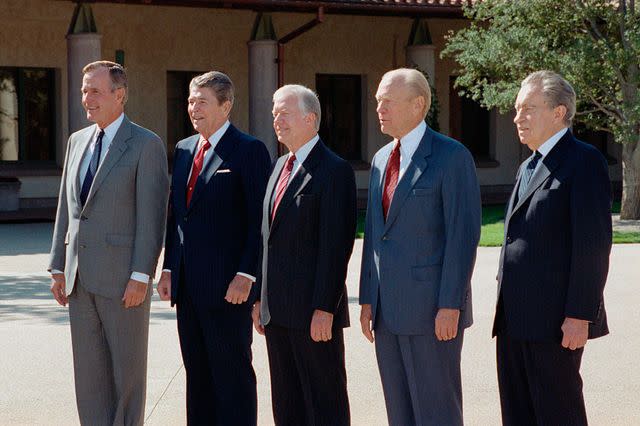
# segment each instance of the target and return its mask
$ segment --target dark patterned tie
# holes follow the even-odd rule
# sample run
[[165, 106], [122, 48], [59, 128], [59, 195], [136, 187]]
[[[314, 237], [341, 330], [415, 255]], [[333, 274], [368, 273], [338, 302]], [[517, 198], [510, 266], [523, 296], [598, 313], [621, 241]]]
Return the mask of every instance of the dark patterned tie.
[[535, 151], [533, 156], [530, 159], [527, 165], [523, 171], [521, 176], [520, 181], [518, 192], [518, 200], [521, 200], [525, 193], [530, 182], [531, 178], [542, 155], [537, 151]]
[[386, 222], [388, 213], [398, 181], [400, 165], [400, 141], [398, 140], [391, 153], [388, 161], [385, 176], [385, 182], [382, 201], [384, 218]]
[[276, 193], [274, 203], [272, 209], [272, 222], [275, 217], [276, 211], [287, 187], [291, 173], [293, 168], [293, 164], [296, 159], [295, 154], [292, 154], [287, 160], [279, 178], [278, 183], [276, 187]]
[[101, 130], [97, 138], [94, 148], [90, 163], [83, 182], [81, 190], [80, 198], [82, 206], [84, 207], [88, 196], [100, 162], [102, 141], [104, 136], [104, 130]]

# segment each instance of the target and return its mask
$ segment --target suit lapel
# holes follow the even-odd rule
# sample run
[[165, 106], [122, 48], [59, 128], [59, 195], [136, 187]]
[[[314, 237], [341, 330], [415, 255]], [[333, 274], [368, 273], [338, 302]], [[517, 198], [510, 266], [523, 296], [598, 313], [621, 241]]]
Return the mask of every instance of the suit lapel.
[[[551, 174], [559, 165], [564, 157], [566, 146], [569, 144], [573, 137], [570, 131], [567, 131], [564, 135], [553, 148], [549, 154], [543, 158], [538, 167], [533, 174], [524, 194], [517, 202], [511, 213], [511, 215], [518, 211], [521, 207], [547, 179]], [[514, 189], [514, 193], [517, 191], [520, 184], [520, 178], [518, 184]]]
[[270, 224], [271, 224], [271, 219], [275, 193], [275, 189], [281, 173], [283, 169], [287, 159], [287, 155], [281, 157], [277, 160], [269, 179], [267, 186], [265, 198], [264, 203], [264, 209]]
[[189, 176], [199, 139], [199, 135], [197, 134], [187, 139], [184, 143], [184, 147], [180, 148], [184, 151], [184, 155], [181, 155], [178, 162], [174, 165], [174, 174], [176, 174], [176, 186], [173, 191], [176, 191], [176, 198], [180, 204], [182, 211], [186, 211], [186, 192]]
[[[393, 196], [385, 225], [385, 232], [389, 229], [397, 217], [404, 202], [410, 192], [420, 177], [428, 167], [427, 157], [431, 154], [433, 135], [430, 129], [427, 128], [421, 140], [404, 173], [399, 181]], [[381, 186], [381, 191], [384, 191], [384, 182]]]
[[238, 130], [231, 124], [216, 146], [213, 152], [206, 156], [202, 171], [198, 177], [189, 207], [189, 211], [195, 205], [201, 196], [206, 186], [224, 161], [228, 160], [237, 147], [236, 142]]
[[320, 139], [316, 144], [289, 183], [281, 200], [272, 223], [272, 230], [276, 227], [279, 222], [281, 217], [286, 210], [288, 206], [294, 199], [302, 191], [312, 178], [312, 173], [325, 149], [326, 148]]
[[128, 148], [128, 141], [132, 136], [132, 130], [131, 123], [125, 115], [122, 123], [109, 147], [108, 151], [104, 159], [98, 169], [96, 175], [89, 192], [85, 206], [89, 205], [94, 195], [98, 190], [111, 170], [117, 163]]
[[82, 162], [89, 145], [95, 136], [97, 129], [97, 124], [89, 127], [83, 135], [78, 135], [78, 145], [74, 151], [74, 156], [72, 164], [72, 170], [68, 176], [75, 176], [73, 183], [73, 192], [77, 201], [79, 202], [82, 185], [82, 177], [80, 174], [81, 170], [80, 169]]

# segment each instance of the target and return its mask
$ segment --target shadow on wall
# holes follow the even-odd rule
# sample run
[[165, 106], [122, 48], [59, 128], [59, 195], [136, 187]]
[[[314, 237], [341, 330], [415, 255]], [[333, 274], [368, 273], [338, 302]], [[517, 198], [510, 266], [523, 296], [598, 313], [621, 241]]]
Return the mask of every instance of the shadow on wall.
[[[48, 275], [43, 274], [5, 275], [0, 277], [0, 324], [5, 324], [12, 321], [19, 321], [23, 324], [35, 323], [42, 324], [68, 324], [68, 309], [58, 305], [50, 291], [50, 279]], [[160, 321], [175, 320], [175, 311], [169, 307], [168, 302], [162, 302], [155, 293], [151, 301], [160, 303], [153, 303], [150, 318], [150, 324]]]

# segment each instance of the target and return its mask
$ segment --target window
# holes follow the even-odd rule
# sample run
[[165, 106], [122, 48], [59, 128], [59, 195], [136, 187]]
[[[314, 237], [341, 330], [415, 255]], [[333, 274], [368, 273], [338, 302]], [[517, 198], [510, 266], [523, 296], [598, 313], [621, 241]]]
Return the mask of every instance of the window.
[[48, 68], [32, 68], [0, 67], [0, 161], [17, 162], [38, 162], [55, 160], [55, 71]]
[[342, 75], [316, 74], [316, 87], [321, 105], [321, 123], [319, 133], [322, 139], [329, 148], [347, 161], [362, 161], [361, 142], [362, 110], [361, 81], [360, 75]]
[[464, 144], [469, 149], [477, 163], [491, 160], [490, 143], [490, 112], [472, 99], [466, 97], [462, 97], [458, 94], [458, 90], [454, 88], [455, 76], [450, 76], [450, 136]]
[[607, 160], [609, 164], [615, 164], [617, 163], [616, 159], [607, 152], [607, 146], [609, 138], [609, 134], [607, 132], [598, 130], [592, 130], [580, 123], [574, 125], [573, 130], [576, 138], [585, 142], [593, 146], [599, 150]]
[[172, 166], [175, 147], [177, 142], [196, 133], [189, 118], [187, 110], [189, 91], [189, 84], [193, 77], [202, 74], [202, 72], [188, 71], [167, 71], [167, 150], [169, 165]]

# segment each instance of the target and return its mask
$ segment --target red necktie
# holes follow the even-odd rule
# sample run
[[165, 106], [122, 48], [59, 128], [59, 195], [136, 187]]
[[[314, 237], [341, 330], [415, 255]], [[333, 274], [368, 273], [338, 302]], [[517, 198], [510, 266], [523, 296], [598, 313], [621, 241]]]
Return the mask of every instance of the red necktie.
[[202, 145], [194, 158], [192, 170], [187, 187], [187, 191], [186, 198], [187, 206], [189, 206], [193, 193], [196, 183], [203, 166], [204, 158], [206, 152], [211, 146], [210, 142], [205, 139]]
[[388, 161], [385, 176], [385, 182], [382, 201], [384, 218], [386, 222], [389, 209], [397, 186], [400, 166], [400, 141], [398, 140], [392, 151]]
[[272, 210], [272, 222], [275, 217], [276, 210], [286, 190], [291, 173], [293, 168], [293, 164], [296, 158], [294, 153], [287, 160], [279, 178], [278, 183], [276, 187], [276, 194]]

